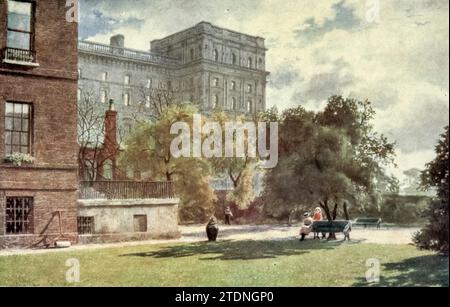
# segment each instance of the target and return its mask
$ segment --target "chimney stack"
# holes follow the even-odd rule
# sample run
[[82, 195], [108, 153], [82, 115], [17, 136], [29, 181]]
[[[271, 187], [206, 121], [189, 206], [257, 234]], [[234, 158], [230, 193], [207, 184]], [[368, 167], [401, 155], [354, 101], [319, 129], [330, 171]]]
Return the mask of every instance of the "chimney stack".
[[115, 35], [110, 38], [110, 45], [114, 47], [124, 48], [124, 42], [125, 38], [124, 35], [118, 34], [119, 35]]

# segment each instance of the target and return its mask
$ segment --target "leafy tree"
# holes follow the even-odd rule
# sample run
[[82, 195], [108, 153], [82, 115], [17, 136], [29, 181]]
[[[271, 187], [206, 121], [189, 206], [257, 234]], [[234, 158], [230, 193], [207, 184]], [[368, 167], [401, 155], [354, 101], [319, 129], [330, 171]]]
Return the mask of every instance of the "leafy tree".
[[[244, 136], [244, 157], [225, 157], [223, 147], [222, 149], [222, 157], [212, 157], [209, 160], [216, 176], [222, 176], [225, 174], [233, 184], [233, 189], [226, 196], [227, 201], [235, 204], [241, 208], [245, 208], [250, 205], [254, 199], [253, 178], [258, 159], [249, 155], [248, 144], [249, 137], [247, 132]], [[232, 121], [238, 123], [244, 122], [245, 118], [241, 116], [230, 116], [222, 110], [214, 113], [210, 120], [219, 123], [222, 130], [222, 140], [225, 140], [225, 123]], [[234, 146], [233, 147], [236, 151], [236, 133], [233, 137]]]
[[285, 208], [284, 212], [300, 208], [322, 207], [328, 220], [335, 220], [341, 210], [345, 218], [349, 219], [348, 212], [348, 205], [360, 206], [363, 210], [367, 203], [376, 203], [380, 200], [376, 190], [376, 177], [382, 171], [382, 167], [394, 163], [394, 144], [389, 142], [384, 136], [376, 133], [371, 123], [375, 113], [369, 101], [362, 102], [352, 99], [345, 99], [339, 96], [333, 96], [329, 100], [327, 105], [323, 111], [316, 114], [299, 107], [285, 111], [281, 117], [280, 138], [280, 159], [279, 166], [271, 171], [267, 177], [265, 199], [267, 203], [274, 202]]
[[128, 165], [132, 165], [136, 169], [151, 174], [152, 180], [162, 180], [173, 181], [177, 192], [181, 199], [180, 216], [183, 220], [189, 220], [202, 221], [209, 215], [215, 196], [213, 191], [209, 185], [209, 177], [211, 174], [211, 169], [209, 163], [204, 159], [188, 157], [184, 157], [176, 158], [172, 156], [170, 149], [174, 136], [170, 134], [170, 130], [173, 124], [177, 122], [183, 122], [192, 125], [193, 119], [193, 114], [197, 113], [197, 109], [189, 105], [174, 105], [168, 107], [165, 113], [155, 122], [142, 122], [138, 124], [137, 128], [126, 142], [125, 151], [121, 157], [121, 162]]
[[449, 193], [449, 136], [449, 127], [447, 126], [438, 143], [435, 148], [436, 158], [426, 165], [426, 169], [422, 173], [422, 185], [424, 189], [437, 189], [437, 199], [433, 202], [429, 211], [429, 224], [414, 238], [417, 245], [422, 248], [436, 250], [448, 255], [448, 249], [449, 229], [448, 225]]

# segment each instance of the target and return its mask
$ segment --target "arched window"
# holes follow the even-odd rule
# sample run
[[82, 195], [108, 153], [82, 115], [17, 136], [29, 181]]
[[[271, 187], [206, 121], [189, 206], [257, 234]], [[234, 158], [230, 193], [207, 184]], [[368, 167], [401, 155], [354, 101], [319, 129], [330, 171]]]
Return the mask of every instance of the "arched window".
[[217, 87], [219, 86], [219, 79], [218, 78], [214, 78], [213, 83], [214, 86]]
[[252, 63], [252, 59], [250, 56], [247, 61], [247, 67], [251, 69], [253, 65]]
[[81, 101], [82, 97], [82, 89], [80, 88], [78, 88], [77, 93], [77, 100], [80, 101]]
[[235, 65], [237, 64], [237, 57], [235, 53], [233, 53], [232, 56], [232, 64]]
[[219, 60], [219, 53], [217, 49], [214, 49], [214, 53], [213, 51], [214, 55], [214, 61], [218, 62]]
[[81, 79], [82, 77], [82, 70], [80, 69], [78, 69], [78, 79]]

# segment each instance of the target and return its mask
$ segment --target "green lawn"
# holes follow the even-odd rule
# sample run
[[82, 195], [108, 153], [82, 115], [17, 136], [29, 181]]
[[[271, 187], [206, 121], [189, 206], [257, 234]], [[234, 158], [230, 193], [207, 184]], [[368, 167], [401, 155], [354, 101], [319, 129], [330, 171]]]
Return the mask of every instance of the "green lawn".
[[263, 241], [233, 241], [214, 243], [201, 243], [142, 246], [20, 256], [0, 257], [0, 285], [39, 286], [74, 285], [65, 282], [66, 262], [67, 258], [77, 258], [81, 266], [81, 282], [75, 286], [368, 286], [365, 277], [367, 258], [377, 258], [381, 264], [381, 279], [379, 284], [371, 284], [377, 286], [448, 286], [448, 258], [435, 255], [431, 252], [419, 251], [415, 247], [406, 245], [384, 245], [309, 241], [302, 243], [293, 240], [281, 242]]

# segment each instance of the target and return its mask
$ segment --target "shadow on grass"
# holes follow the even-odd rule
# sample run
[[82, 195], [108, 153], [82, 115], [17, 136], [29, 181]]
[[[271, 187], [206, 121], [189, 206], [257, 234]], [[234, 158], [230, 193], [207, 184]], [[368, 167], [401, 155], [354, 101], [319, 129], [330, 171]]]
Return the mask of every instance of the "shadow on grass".
[[[379, 283], [375, 283], [368, 285], [367, 281], [363, 278], [359, 279], [353, 286], [397, 287], [419, 287], [438, 286], [449, 287], [449, 268], [448, 257], [436, 255], [428, 255], [426, 256], [416, 257], [407, 259], [401, 262], [384, 264], [381, 271]], [[382, 276], [388, 274], [392, 276]]]
[[142, 257], [165, 258], [177, 258], [195, 256], [200, 256], [199, 260], [249, 260], [274, 258], [282, 256], [298, 256], [309, 252], [309, 250], [326, 249], [332, 249], [344, 242], [336, 241], [332, 243], [315, 241], [298, 242], [298, 240], [282, 241], [271, 241], [267, 240], [259, 241], [245, 240], [247, 241], [223, 241], [211, 243], [207, 242], [203, 242], [193, 243], [164, 247], [159, 250], [155, 251], [127, 254], [120, 255], [123, 257]]
[[[262, 225], [264, 226], [251, 226], [239, 228], [231, 228], [234, 226], [219, 225], [220, 230], [218, 235], [222, 238], [226, 238], [230, 236], [243, 234], [254, 233], [261, 233], [268, 232], [274, 230], [278, 232], [287, 232], [292, 231], [293, 227], [285, 226], [277, 226], [277, 227]], [[183, 233], [183, 237], [189, 238], [193, 238], [204, 237], [206, 236], [204, 228], [197, 231], [187, 232], [188, 233]]]

